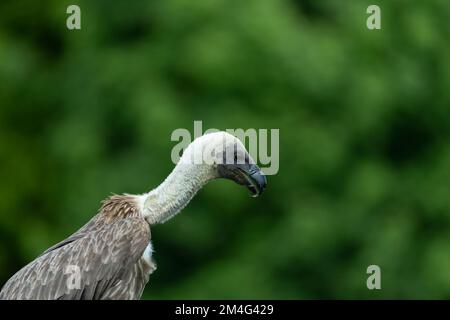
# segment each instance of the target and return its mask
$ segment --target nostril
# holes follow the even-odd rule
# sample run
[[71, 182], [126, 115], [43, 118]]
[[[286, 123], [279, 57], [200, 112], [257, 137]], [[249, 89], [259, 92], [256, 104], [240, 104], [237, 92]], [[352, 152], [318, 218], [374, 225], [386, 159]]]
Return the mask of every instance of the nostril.
[[253, 165], [250, 167], [249, 174], [252, 175], [253, 175], [257, 173], [263, 175], [259, 167], [255, 165]]

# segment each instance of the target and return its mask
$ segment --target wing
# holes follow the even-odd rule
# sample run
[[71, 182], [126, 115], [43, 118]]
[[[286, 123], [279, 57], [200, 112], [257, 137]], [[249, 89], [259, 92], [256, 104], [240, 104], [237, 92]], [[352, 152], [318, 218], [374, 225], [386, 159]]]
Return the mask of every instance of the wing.
[[14, 275], [5, 285], [0, 293], [0, 299], [102, 299], [104, 294], [109, 288], [120, 285], [122, 277], [130, 271], [141, 257], [150, 239], [150, 230], [148, 225], [142, 218], [125, 218], [76, 237], [71, 241], [61, 243], [37, 258]]

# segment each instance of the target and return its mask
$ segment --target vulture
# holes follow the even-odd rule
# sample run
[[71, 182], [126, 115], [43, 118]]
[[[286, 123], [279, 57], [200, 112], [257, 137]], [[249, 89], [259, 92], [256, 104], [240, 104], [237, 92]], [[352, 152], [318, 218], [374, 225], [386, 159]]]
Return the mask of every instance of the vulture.
[[0, 293], [0, 299], [13, 300], [19, 299], [44, 300], [89, 300], [96, 299], [131, 300], [140, 298], [151, 274], [155, 271], [156, 265], [152, 256], [152, 250], [150, 226], [165, 222], [182, 210], [202, 187], [212, 179], [225, 178], [247, 187], [254, 197], [260, 195], [266, 186], [266, 178], [249, 154], [240, 140], [228, 133], [222, 131], [203, 135], [195, 139], [185, 150], [175, 167], [169, 175], [159, 186], [147, 193], [139, 195], [114, 195], [104, 200], [97, 214], [81, 228], [66, 239], [49, 248], [10, 278], [3, 287]]

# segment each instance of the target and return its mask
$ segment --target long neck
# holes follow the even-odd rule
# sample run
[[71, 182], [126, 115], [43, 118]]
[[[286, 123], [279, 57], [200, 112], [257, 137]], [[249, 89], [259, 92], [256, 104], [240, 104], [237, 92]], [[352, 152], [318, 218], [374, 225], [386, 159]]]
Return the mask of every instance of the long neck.
[[197, 165], [193, 164], [179, 163], [165, 180], [155, 189], [146, 194], [143, 206], [145, 219], [151, 224], [162, 223], [173, 217], [182, 209], [186, 206], [196, 193], [200, 189], [210, 180], [214, 178], [211, 172], [211, 167], [207, 165]]

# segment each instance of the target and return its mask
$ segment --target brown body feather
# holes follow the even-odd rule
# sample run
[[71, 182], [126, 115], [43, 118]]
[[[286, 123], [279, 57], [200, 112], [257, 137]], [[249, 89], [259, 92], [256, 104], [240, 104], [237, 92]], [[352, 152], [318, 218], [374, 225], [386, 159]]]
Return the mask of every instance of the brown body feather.
[[[140, 214], [135, 197], [126, 195], [115, 195], [104, 201], [99, 213], [80, 229], [68, 238], [50, 248], [15, 274], [4, 286], [0, 294], [0, 299], [139, 299], [151, 273], [156, 269], [155, 263], [146, 261], [142, 257], [144, 251], [150, 242], [150, 229], [148, 223]], [[72, 277], [79, 275], [79, 281]], [[74, 275], [73, 270], [79, 274]]]

